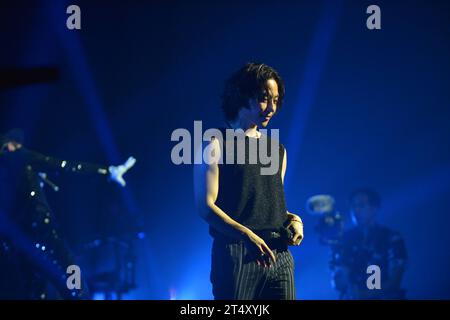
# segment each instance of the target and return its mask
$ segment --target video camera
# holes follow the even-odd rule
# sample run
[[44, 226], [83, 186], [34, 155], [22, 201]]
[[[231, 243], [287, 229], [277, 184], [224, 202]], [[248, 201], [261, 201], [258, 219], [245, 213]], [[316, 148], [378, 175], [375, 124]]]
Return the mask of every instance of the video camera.
[[306, 209], [309, 214], [319, 217], [319, 221], [314, 230], [319, 234], [320, 243], [326, 245], [335, 245], [339, 242], [344, 230], [344, 217], [335, 209], [335, 199], [330, 195], [320, 194], [322, 195], [315, 195], [309, 198], [306, 203]]

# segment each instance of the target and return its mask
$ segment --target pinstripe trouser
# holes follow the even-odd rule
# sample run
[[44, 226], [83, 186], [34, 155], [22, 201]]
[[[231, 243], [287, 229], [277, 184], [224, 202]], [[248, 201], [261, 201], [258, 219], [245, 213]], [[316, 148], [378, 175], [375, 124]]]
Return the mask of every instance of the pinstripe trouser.
[[254, 252], [249, 250], [246, 242], [242, 241], [235, 243], [226, 243], [219, 240], [215, 239], [213, 243], [212, 252], [212, 258], [210, 278], [212, 284], [214, 300], [295, 300], [296, 298], [293, 273], [294, 269], [294, 263], [293, 258], [290, 252], [287, 248], [281, 249], [272, 249], [276, 257], [276, 263], [269, 268], [262, 267], [256, 263]]

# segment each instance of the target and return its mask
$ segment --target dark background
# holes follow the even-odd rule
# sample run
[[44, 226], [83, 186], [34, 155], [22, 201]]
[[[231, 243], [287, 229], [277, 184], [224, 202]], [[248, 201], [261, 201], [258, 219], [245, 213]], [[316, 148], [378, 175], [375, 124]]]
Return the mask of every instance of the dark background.
[[[287, 190], [288, 209], [301, 215], [305, 224], [305, 239], [301, 247], [292, 249], [296, 264], [296, 285], [299, 299], [336, 299], [338, 294], [331, 289], [328, 268], [329, 249], [320, 245], [313, 229], [317, 219], [305, 213], [304, 205], [309, 196], [319, 193], [333, 194], [342, 213], [348, 211], [348, 194], [358, 186], [371, 186], [384, 197], [379, 221], [403, 233], [410, 257], [404, 283], [409, 298], [450, 299], [450, 231], [450, 186], [449, 71], [450, 5], [448, 1], [156, 1], [2, 1], [0, 8], [0, 67], [28, 67], [53, 65], [61, 69], [58, 82], [3, 90], [0, 94], [0, 133], [19, 126], [26, 131], [26, 146], [50, 155], [105, 164], [119, 164], [132, 154], [138, 159], [136, 165], [126, 176], [128, 187], [122, 189], [97, 177], [57, 176], [52, 178], [62, 189], [57, 193], [48, 192], [50, 201], [71, 244], [83, 261], [93, 254], [85, 245], [96, 239], [145, 232], [146, 238], [136, 241], [138, 287], [124, 297], [134, 299], [207, 299], [212, 298], [209, 277], [211, 243], [206, 226], [196, 212], [193, 199], [192, 166], [171, 164], [170, 152], [175, 143], [169, 139], [175, 128], [193, 129], [193, 120], [203, 120], [203, 128], [221, 126], [220, 97], [224, 80], [236, 69], [248, 61], [262, 61], [276, 68], [285, 79], [287, 96], [284, 105], [271, 127], [280, 129], [281, 138], [288, 151]], [[77, 3], [81, 9], [81, 30], [67, 30], [66, 25], [66, 6]], [[380, 5], [382, 30], [366, 29], [366, 8], [372, 4]]]

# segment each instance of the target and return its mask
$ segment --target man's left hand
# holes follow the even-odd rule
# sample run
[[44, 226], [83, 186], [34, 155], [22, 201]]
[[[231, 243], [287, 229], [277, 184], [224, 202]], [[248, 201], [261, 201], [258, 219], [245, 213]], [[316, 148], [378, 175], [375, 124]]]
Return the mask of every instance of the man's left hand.
[[289, 223], [287, 227], [293, 234], [293, 237], [289, 244], [292, 245], [300, 245], [304, 237], [303, 230], [303, 224], [301, 220], [298, 216], [294, 215], [292, 215], [292, 216]]

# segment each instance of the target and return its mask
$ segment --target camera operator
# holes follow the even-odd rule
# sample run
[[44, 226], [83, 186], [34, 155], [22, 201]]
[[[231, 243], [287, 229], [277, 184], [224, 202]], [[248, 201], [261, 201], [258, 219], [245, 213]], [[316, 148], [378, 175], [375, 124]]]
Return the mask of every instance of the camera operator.
[[[405, 293], [401, 286], [401, 281], [405, 270], [407, 259], [407, 251], [403, 240], [400, 234], [376, 222], [376, 217], [381, 205], [381, 199], [377, 192], [366, 188], [354, 190], [350, 197], [350, 213], [354, 227], [344, 233], [338, 242], [332, 246], [332, 256], [330, 264], [334, 287], [340, 294], [340, 299], [354, 299], [358, 300], [379, 299], [405, 299]], [[379, 266], [381, 275], [381, 289], [369, 289], [367, 285], [368, 274], [366, 268], [371, 265]]]

